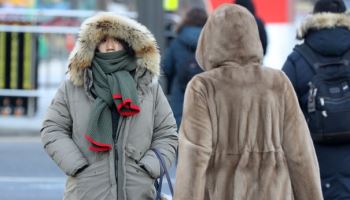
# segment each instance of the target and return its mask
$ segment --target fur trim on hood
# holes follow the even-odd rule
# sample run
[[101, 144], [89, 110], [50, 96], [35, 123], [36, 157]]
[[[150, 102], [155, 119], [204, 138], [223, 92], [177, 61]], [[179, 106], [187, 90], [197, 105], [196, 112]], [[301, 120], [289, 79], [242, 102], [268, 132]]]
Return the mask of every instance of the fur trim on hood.
[[297, 39], [302, 40], [304, 39], [307, 34], [310, 30], [317, 30], [325, 28], [342, 27], [344, 27], [350, 30], [350, 17], [344, 13], [333, 13], [326, 12], [322, 13], [319, 13], [312, 15], [305, 19], [306, 20], [302, 23], [297, 32]]
[[146, 69], [154, 76], [158, 76], [160, 69], [159, 65], [160, 63], [160, 56], [157, 44], [155, 38], [147, 28], [139, 23], [131, 19], [106, 12], [102, 12], [85, 20], [81, 25], [78, 39], [73, 50], [70, 54], [69, 59], [69, 69], [68, 73], [70, 78], [74, 85], [83, 85], [85, 68], [90, 67], [96, 48], [100, 41], [107, 35], [121, 39], [127, 42], [135, 52], [135, 56], [137, 57], [137, 63], [138, 65], [137, 70]]

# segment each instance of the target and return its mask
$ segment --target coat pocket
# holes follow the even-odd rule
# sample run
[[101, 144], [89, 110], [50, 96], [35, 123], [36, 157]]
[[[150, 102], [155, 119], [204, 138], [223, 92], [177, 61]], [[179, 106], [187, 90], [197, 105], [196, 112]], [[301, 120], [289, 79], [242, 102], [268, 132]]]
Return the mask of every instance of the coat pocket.
[[109, 199], [111, 194], [110, 190], [111, 186], [109, 175], [109, 166], [108, 159], [104, 159], [104, 160], [93, 163], [76, 176], [77, 184], [77, 194], [80, 200], [81, 199], [87, 200], [92, 199]]
[[155, 181], [145, 169], [140, 166], [138, 162], [141, 158], [140, 154], [135, 148], [128, 146], [128, 148], [126, 148], [126, 189], [127, 199], [130, 200], [140, 200], [138, 199], [147, 200], [154, 200], [156, 196], [156, 191], [154, 185]]

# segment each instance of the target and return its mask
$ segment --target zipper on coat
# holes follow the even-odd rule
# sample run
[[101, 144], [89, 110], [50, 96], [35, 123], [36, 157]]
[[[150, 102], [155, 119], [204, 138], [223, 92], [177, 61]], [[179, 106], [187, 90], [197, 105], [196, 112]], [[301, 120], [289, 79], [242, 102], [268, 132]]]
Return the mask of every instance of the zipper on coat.
[[121, 129], [121, 125], [125, 120], [125, 118], [120, 116], [118, 122], [118, 126], [117, 128], [116, 135], [113, 139], [113, 156], [114, 160], [113, 164], [114, 168], [114, 172], [115, 176], [114, 179], [116, 186], [116, 192], [118, 198], [118, 185], [119, 187], [118, 178], [118, 164], [119, 160], [118, 153], [117, 143], [119, 139]]

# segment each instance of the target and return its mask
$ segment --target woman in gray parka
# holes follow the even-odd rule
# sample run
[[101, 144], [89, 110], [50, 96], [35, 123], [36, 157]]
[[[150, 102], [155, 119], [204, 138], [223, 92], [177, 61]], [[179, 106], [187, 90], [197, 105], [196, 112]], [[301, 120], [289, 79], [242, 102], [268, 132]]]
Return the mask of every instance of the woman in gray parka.
[[158, 159], [151, 149], [158, 149], [164, 158], [167, 168], [171, 166], [178, 145], [175, 119], [167, 101], [160, 87], [155, 78], [159, 73], [159, 65], [160, 57], [154, 37], [144, 26], [130, 19], [108, 13], [101, 13], [88, 19], [82, 24], [78, 39], [69, 59], [69, 79], [62, 84], [48, 109], [41, 131], [42, 142], [48, 154], [64, 172], [68, 176], [64, 196], [65, 200], [95, 199], [102, 200], [132, 200], [155, 199], [156, 193], [154, 185], [155, 180], [160, 174], [160, 167]]

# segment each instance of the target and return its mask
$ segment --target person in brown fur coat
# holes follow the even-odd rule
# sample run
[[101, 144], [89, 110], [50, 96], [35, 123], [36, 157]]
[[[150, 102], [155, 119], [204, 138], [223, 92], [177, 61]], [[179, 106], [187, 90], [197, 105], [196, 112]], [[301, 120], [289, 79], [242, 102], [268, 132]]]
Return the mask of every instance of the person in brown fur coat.
[[183, 117], [179, 135], [179, 158], [176, 175], [176, 182], [174, 199], [179, 200], [317, 200], [323, 199], [321, 189], [319, 170], [314, 148], [306, 122], [301, 111], [292, 85], [285, 74], [279, 70], [262, 67], [263, 52], [254, 16], [246, 9], [238, 5], [224, 4], [215, 10], [210, 16], [201, 33], [196, 54], [196, 58], [204, 72], [194, 77], [190, 82], [186, 90]]

